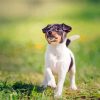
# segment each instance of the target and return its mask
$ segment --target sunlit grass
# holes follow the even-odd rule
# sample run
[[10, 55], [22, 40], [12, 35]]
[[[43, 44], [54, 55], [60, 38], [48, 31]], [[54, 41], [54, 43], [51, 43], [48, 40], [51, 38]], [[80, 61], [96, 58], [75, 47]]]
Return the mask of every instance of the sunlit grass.
[[[6, 100], [6, 99], [10, 98], [13, 100], [24, 99], [28, 99], [45, 100], [49, 100], [53, 99], [54, 91], [53, 89], [48, 87], [49, 88], [43, 89], [40, 85], [43, 79], [42, 74], [32, 73], [27, 73], [29, 72], [23, 73], [11, 73], [5, 72], [7, 73], [2, 72], [0, 73], [1, 77], [3, 74], [2, 80], [0, 82], [0, 99]], [[77, 72], [77, 82], [78, 90], [76, 91], [71, 91], [69, 88], [69, 81], [68, 76], [67, 74], [67, 79], [65, 83], [63, 92], [63, 96], [62, 100], [65, 99], [71, 100], [72, 99], [90, 99], [92, 98], [93, 100], [98, 99], [100, 98], [100, 91], [99, 87], [100, 87], [99, 81], [100, 83], [99, 77], [99, 73], [95, 74], [89, 67], [90, 73], [88, 73], [87, 69], [82, 68], [81, 73]], [[89, 75], [91, 74], [94, 74], [93, 76]], [[94, 69], [94, 71], [98, 71], [96, 70]], [[16, 99], [12, 99], [14, 98], [16, 98]]]

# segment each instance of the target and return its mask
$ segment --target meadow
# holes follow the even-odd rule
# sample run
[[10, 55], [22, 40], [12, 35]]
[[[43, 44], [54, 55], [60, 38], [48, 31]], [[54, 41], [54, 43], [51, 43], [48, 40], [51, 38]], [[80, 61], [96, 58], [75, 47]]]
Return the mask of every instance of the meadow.
[[[40, 3], [40, 0], [36, 0], [39, 2], [28, 0], [31, 2], [21, 0], [21, 1], [12, 2], [12, 0], [10, 0], [9, 4], [8, 5], [9, 11], [6, 7], [0, 14], [0, 100], [52, 100], [54, 99], [53, 94], [54, 96], [54, 92], [52, 88], [48, 87], [45, 89], [41, 87], [40, 86], [41, 83], [43, 79], [44, 65], [44, 55], [47, 43], [42, 32], [42, 28], [51, 23], [64, 23], [72, 26], [72, 30], [68, 35], [68, 37], [74, 34], [78, 34], [80, 35], [80, 39], [75, 41], [71, 43], [69, 47], [73, 52], [75, 55], [77, 69], [76, 76], [76, 82], [78, 87], [78, 91], [71, 91], [69, 88], [69, 80], [68, 75], [67, 73], [66, 80], [64, 85], [63, 94], [61, 100], [99, 100], [100, 98], [100, 68], [99, 64], [100, 56], [100, 18], [100, 11], [99, 6], [100, 8], [100, 2], [97, 0], [79, 0], [75, 2], [71, 2], [64, 0], [63, 1], [63, 2], [59, 0], [59, 2], [55, 0], [53, 1], [48, 1], [42, 0]], [[2, 1], [2, 5], [6, 6], [6, 2]], [[13, 2], [16, 6], [10, 6]], [[18, 7], [18, 9], [16, 8], [14, 7]], [[1, 7], [0, 10], [1, 12]]]

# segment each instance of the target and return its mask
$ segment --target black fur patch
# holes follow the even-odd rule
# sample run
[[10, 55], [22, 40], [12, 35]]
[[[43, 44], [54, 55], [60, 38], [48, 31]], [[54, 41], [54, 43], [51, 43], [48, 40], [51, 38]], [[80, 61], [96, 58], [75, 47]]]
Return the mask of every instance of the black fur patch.
[[66, 46], [68, 47], [71, 41], [72, 40], [68, 39], [66, 41]]
[[71, 56], [71, 61], [70, 64], [68, 72], [69, 71], [70, 71], [73, 65], [73, 60]]

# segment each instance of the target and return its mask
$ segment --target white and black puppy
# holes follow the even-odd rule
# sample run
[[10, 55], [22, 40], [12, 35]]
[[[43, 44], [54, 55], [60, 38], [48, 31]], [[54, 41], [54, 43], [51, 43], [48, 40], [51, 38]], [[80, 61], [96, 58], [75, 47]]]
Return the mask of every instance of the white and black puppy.
[[[76, 73], [75, 61], [74, 56], [70, 49], [69, 50], [68, 46], [70, 43], [72, 41], [79, 38], [79, 35], [77, 35], [71, 36], [68, 40], [66, 37], [68, 33], [69, 32], [73, 29], [69, 26], [64, 24], [50, 24], [52, 25], [47, 25], [46, 27], [42, 29], [43, 33], [45, 33], [45, 37], [48, 42], [47, 51], [46, 49], [45, 58], [45, 71], [44, 80], [42, 85], [45, 87], [50, 86], [54, 88], [55, 88], [55, 95], [53, 96], [58, 97], [62, 95], [62, 92], [63, 86], [65, 79], [67, 71], [68, 72], [70, 73], [70, 81], [71, 83], [70, 88], [74, 90], [76, 90], [77, 89], [75, 81], [75, 71]], [[58, 78], [58, 82], [56, 86], [56, 84], [54, 76], [54, 74], [57, 74]]]

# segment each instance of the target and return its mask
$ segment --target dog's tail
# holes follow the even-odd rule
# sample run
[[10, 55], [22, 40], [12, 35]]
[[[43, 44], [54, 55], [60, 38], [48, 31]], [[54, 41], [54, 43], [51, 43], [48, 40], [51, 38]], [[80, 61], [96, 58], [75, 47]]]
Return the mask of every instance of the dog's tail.
[[66, 40], [66, 46], [68, 47], [71, 42], [75, 40], [80, 38], [80, 36], [78, 35], [74, 35], [70, 37]]

